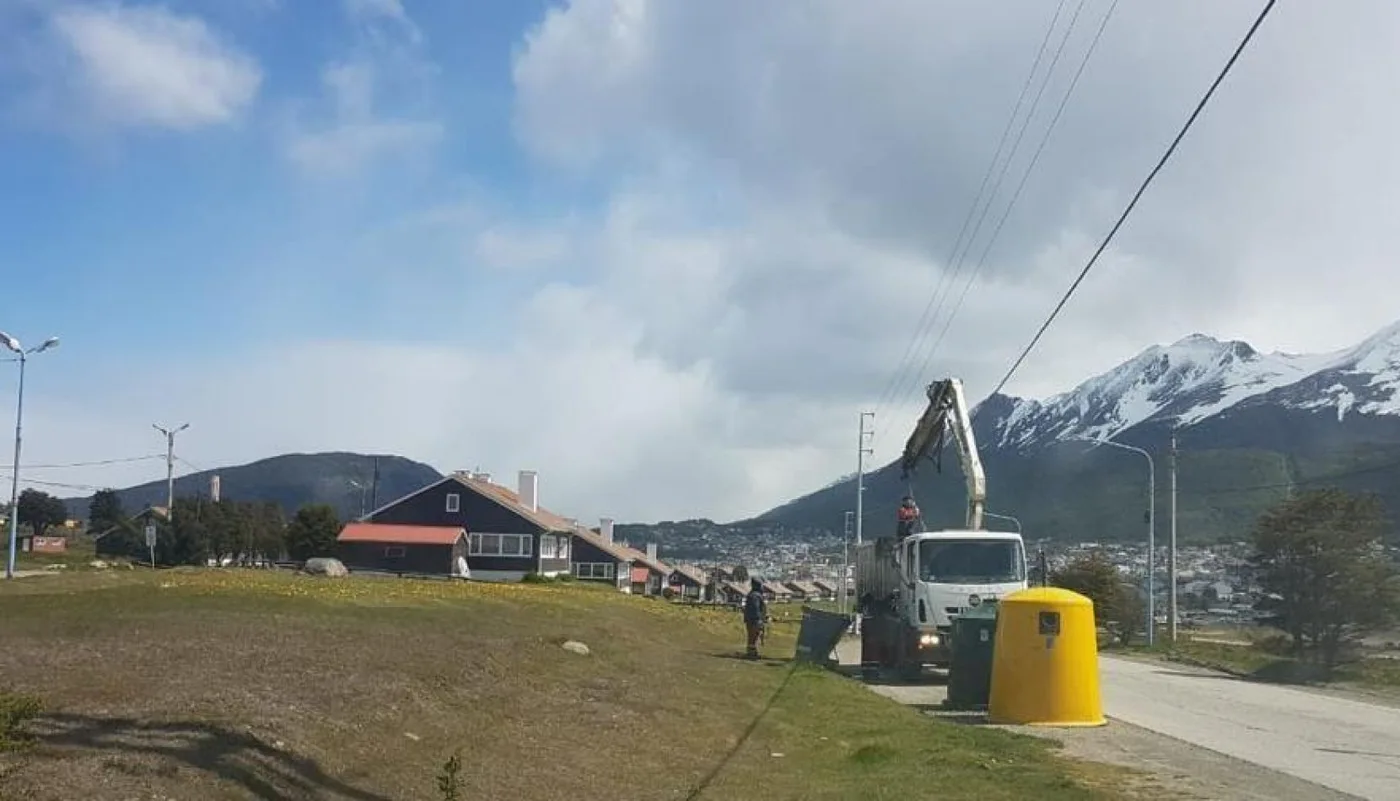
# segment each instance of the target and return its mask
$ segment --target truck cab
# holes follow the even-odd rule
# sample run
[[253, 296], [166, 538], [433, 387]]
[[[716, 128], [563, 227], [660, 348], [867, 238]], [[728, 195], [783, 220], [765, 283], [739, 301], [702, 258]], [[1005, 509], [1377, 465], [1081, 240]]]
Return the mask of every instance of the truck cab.
[[1022, 537], [1015, 533], [962, 530], [917, 533], [900, 543], [898, 561], [905, 591], [901, 593], [902, 617], [917, 627], [920, 663], [943, 667], [949, 660], [949, 638], [953, 621], [961, 614], [982, 604], [998, 602], [1001, 597], [1027, 587], [1027, 565]]

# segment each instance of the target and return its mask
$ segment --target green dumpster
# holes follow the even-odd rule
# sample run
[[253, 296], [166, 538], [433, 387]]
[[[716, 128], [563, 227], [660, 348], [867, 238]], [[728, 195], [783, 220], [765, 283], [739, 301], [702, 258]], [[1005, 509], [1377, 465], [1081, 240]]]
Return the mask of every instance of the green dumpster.
[[957, 709], [985, 708], [989, 702], [997, 611], [997, 604], [987, 603], [968, 610], [954, 620], [951, 633], [951, 653], [946, 706]]

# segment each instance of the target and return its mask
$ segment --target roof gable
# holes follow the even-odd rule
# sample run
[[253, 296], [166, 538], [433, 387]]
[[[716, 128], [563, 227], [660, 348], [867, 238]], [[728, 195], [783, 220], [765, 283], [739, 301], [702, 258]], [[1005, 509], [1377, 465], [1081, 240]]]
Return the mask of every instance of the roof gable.
[[628, 553], [632, 550], [615, 543], [610, 543], [606, 541], [598, 534], [586, 528], [575, 525], [569, 533], [574, 537], [584, 541], [621, 562], [634, 562], [634, 552]]
[[447, 478], [481, 496], [495, 502], [548, 532], [572, 532], [578, 527], [566, 519], [542, 507], [538, 507], [533, 511], [524, 505], [517, 493], [504, 486], [463, 474], [455, 474]]

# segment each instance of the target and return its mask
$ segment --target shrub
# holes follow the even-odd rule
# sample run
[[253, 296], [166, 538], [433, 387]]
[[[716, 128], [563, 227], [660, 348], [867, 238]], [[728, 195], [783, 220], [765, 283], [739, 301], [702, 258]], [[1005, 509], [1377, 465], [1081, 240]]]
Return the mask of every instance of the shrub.
[[40, 698], [28, 695], [5, 692], [0, 692], [0, 750], [7, 750], [25, 744], [29, 739], [23, 731], [24, 724], [40, 715], [44, 709]]

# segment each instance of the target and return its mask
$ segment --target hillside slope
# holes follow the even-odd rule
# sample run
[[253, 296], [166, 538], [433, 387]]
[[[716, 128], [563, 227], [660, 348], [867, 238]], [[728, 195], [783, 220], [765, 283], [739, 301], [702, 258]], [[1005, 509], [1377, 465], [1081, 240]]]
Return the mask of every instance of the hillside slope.
[[[324, 503], [333, 506], [343, 519], [360, 515], [362, 500], [366, 511], [374, 507], [374, 499], [356, 485], [370, 488], [377, 460], [379, 478], [375, 495], [380, 504], [407, 494], [441, 478], [441, 474], [431, 466], [398, 456], [375, 456], [343, 452], [328, 452], [311, 454], [285, 454], [241, 465], [226, 467], [179, 476], [175, 481], [176, 497], [209, 495], [211, 477], [220, 476], [221, 497], [225, 499], [272, 501], [278, 503], [289, 514], [307, 503]], [[165, 505], [167, 497], [167, 482], [155, 481], [117, 491], [125, 509], [133, 513], [149, 505]], [[90, 497], [64, 499], [73, 515], [85, 519]]]
[[[988, 510], [1018, 518], [1028, 537], [1082, 540], [1140, 539], [1146, 535], [1147, 465], [1141, 455], [1084, 441], [1106, 438], [1150, 450], [1156, 466], [1159, 537], [1167, 534], [1169, 442], [1174, 429], [1179, 439], [1179, 536], [1188, 542], [1244, 535], [1260, 512], [1296, 488], [1324, 486], [1379, 493], [1393, 513], [1400, 513], [1400, 326], [1397, 322], [1349, 349], [1321, 355], [1261, 354], [1245, 342], [1223, 342], [1197, 334], [1167, 346], [1156, 346], [1063, 394], [1042, 401], [995, 395], [979, 404], [975, 426], [988, 478]], [[867, 475], [865, 527], [876, 534], [891, 529], [898, 498], [911, 488], [931, 525], [960, 525], [964, 507], [964, 486], [955, 455], [946, 453], [943, 474], [926, 464], [910, 487], [900, 482], [894, 463]], [[746, 523], [840, 530], [845, 511], [853, 507], [854, 482], [848, 479], [778, 507]], [[988, 525], [1008, 525], [993, 518]]]

